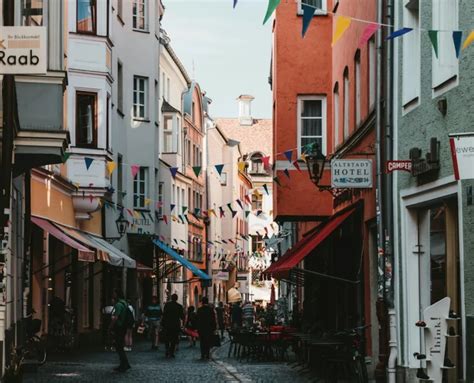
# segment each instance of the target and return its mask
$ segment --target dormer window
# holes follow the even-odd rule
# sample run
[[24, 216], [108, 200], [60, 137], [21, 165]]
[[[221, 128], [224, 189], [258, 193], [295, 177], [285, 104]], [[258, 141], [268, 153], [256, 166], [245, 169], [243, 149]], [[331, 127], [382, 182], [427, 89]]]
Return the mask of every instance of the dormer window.
[[254, 153], [250, 158], [251, 165], [250, 168], [250, 173], [253, 174], [267, 174], [267, 172], [264, 166], [263, 159], [263, 155], [260, 153]]

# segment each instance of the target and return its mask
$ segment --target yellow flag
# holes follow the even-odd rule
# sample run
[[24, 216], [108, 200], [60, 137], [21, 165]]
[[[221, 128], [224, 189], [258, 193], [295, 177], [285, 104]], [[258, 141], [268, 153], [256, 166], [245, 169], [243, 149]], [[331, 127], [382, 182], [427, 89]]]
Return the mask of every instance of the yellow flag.
[[151, 199], [147, 198], [145, 198], [144, 202], [145, 206], [147, 206], [151, 203]]
[[243, 173], [245, 170], [246, 163], [243, 161], [239, 161], [238, 166], [238, 170]]
[[140, 219], [141, 217], [140, 213], [134, 210], [133, 213], [135, 217], [135, 218]]
[[112, 174], [116, 167], [116, 163], [113, 161], [108, 161], [107, 164], [107, 168], [110, 176]]
[[306, 161], [306, 154], [304, 153], [302, 153], [300, 159], [301, 157], [301, 161], [302, 159], [305, 163]]
[[462, 49], [464, 50], [465, 49], [474, 41], [474, 31], [471, 31], [471, 32], [468, 36], [464, 42]]
[[344, 16], [338, 16], [336, 22], [335, 30], [332, 41], [332, 45], [335, 45], [338, 40], [340, 39], [351, 24], [351, 18]]

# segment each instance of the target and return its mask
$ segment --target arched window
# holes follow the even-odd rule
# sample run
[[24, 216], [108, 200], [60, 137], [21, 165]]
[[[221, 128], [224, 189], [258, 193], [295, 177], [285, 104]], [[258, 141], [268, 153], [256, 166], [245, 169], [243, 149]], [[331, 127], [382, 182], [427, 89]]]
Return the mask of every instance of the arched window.
[[253, 174], [266, 174], [266, 171], [264, 167], [263, 159], [263, 155], [260, 153], [256, 153], [252, 155], [250, 159], [251, 163], [251, 169], [250, 173]]

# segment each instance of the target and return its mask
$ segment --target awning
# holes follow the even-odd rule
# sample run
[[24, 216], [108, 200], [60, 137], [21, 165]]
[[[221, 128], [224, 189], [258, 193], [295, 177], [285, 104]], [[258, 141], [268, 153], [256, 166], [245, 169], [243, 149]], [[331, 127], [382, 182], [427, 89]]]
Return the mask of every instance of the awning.
[[211, 277], [197, 267], [189, 261], [180, 255], [174, 250], [165, 244], [160, 241], [155, 239], [153, 243], [162, 250], [189, 270], [195, 275], [201, 279], [207, 280], [211, 280]]
[[268, 268], [264, 273], [277, 278], [285, 278], [289, 275], [289, 271], [294, 268], [308, 255], [326, 239], [349, 217], [357, 210], [353, 208], [343, 213], [335, 216], [334, 216], [324, 223], [312, 234], [307, 236], [301, 240], [282, 257]]
[[54, 225], [50, 222], [48, 220], [36, 217], [31, 217], [31, 221], [37, 226], [41, 229], [53, 236], [60, 241], [72, 248], [78, 250], [78, 260], [86, 262], [95, 262], [95, 256], [94, 251], [89, 249], [68, 235], [63, 231]]
[[83, 232], [73, 229], [61, 226], [62, 230], [79, 241], [97, 250], [97, 259], [118, 267], [135, 268], [136, 266], [135, 260], [130, 257], [101, 238], [88, 233]]

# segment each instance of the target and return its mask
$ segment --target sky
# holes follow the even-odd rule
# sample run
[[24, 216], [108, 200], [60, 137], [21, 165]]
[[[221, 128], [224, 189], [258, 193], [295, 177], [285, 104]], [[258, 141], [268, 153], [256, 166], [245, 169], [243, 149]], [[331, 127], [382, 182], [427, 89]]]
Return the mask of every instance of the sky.
[[270, 20], [264, 27], [262, 24], [268, 2], [267, 0], [239, 0], [236, 9], [232, 8], [233, 0], [163, 0], [165, 11], [162, 24], [171, 39], [171, 45], [186, 68], [191, 78], [195, 79], [212, 100], [210, 111], [211, 117], [237, 117], [238, 109], [236, 98], [242, 94], [249, 94], [255, 97], [252, 106], [252, 115], [256, 118], [271, 118], [272, 104], [271, 90], [268, 81], [270, 66], [272, 37]]

